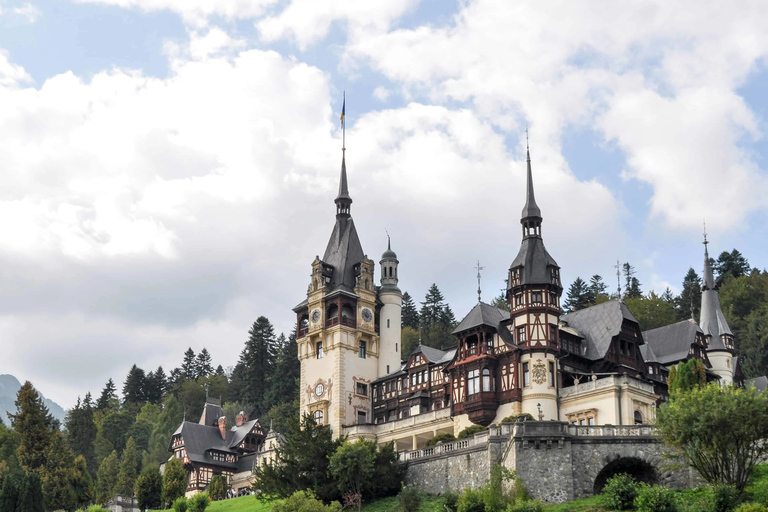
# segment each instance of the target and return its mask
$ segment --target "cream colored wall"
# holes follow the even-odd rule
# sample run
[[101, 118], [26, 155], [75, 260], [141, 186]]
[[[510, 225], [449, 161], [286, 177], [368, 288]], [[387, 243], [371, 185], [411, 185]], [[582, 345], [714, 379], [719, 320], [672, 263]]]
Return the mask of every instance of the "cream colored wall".
[[[399, 369], [401, 362], [401, 333], [402, 295], [395, 293], [382, 293], [379, 297], [383, 304], [380, 313], [380, 355], [378, 365], [378, 377], [382, 377]], [[389, 328], [387, 325], [387, 320], [389, 320]], [[389, 372], [386, 371], [389, 366]]]
[[733, 382], [733, 359], [730, 353], [722, 351], [718, 351], [716, 352], [708, 352], [707, 355], [712, 366], [711, 370], [721, 377], [721, 384], [726, 385], [731, 385]]
[[[531, 414], [533, 418], [538, 420], [539, 416], [538, 404], [540, 404], [544, 420], [557, 419], [557, 398], [555, 385], [549, 386], [549, 362], [555, 363], [555, 358], [554, 354], [534, 353], [522, 355], [518, 369], [520, 378], [519, 383], [524, 385], [523, 363], [529, 362], [529, 372], [530, 378], [529, 387], [522, 386], [522, 412]], [[534, 366], [538, 363], [544, 364], [544, 380], [540, 383], [534, 382]]]
[[568, 414], [575, 413], [595, 408], [596, 412], [595, 424], [608, 424], [619, 425], [618, 406], [618, 393], [616, 387], [610, 387], [561, 399], [560, 418], [561, 421], [569, 421]]
[[[344, 402], [339, 405], [345, 412], [342, 423], [348, 425], [357, 424], [357, 411], [366, 411], [367, 422], [371, 420], [371, 382], [377, 378], [378, 366], [378, 358], [370, 354], [364, 359], [358, 356], [357, 341], [354, 336], [350, 336], [352, 344], [356, 349], [348, 348], [344, 350], [344, 361], [343, 374], [339, 372], [339, 380], [344, 380], [344, 395], [337, 398]], [[356, 395], [356, 381], [367, 383], [368, 391], [367, 396]], [[334, 432], [341, 432], [341, 430], [334, 430]]]

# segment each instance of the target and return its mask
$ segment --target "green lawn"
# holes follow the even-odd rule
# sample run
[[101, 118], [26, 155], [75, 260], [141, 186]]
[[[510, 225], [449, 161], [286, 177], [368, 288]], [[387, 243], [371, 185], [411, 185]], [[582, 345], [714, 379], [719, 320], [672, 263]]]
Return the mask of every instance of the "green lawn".
[[[243, 497], [226, 500], [211, 502], [205, 512], [269, 512], [272, 503], [259, 501], [255, 496], [245, 496]], [[378, 500], [368, 504], [363, 507], [363, 512], [399, 512], [399, 507], [397, 497], [392, 497]], [[442, 497], [425, 495], [420, 508], [419, 512], [444, 512], [443, 506], [443, 501]]]

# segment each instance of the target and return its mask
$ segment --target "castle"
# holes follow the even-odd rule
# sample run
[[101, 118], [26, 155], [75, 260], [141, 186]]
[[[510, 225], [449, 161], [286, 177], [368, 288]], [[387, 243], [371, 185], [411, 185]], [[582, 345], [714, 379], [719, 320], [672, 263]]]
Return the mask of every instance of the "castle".
[[336, 435], [375, 439], [380, 443], [394, 442], [398, 451], [418, 449], [440, 432], [455, 434], [473, 424], [488, 426], [525, 413], [538, 420], [555, 420], [577, 425], [629, 425], [653, 423], [655, 408], [668, 397], [666, 380], [671, 366], [691, 358], [702, 360], [709, 380], [742, 384], [744, 379], [734, 352], [733, 337], [721, 309], [705, 242], [704, 277], [700, 321], [687, 320], [642, 333], [635, 317], [621, 300], [613, 300], [563, 315], [560, 302], [563, 290], [558, 262], [546, 251], [542, 230], [543, 215], [536, 202], [530, 153], [528, 149], [526, 199], [521, 215], [522, 239], [519, 252], [510, 264], [506, 296], [511, 312], [479, 302], [453, 330], [457, 345], [448, 351], [420, 345], [410, 354], [401, 354], [401, 318], [402, 294], [398, 286], [398, 257], [389, 245], [380, 260], [380, 282], [375, 285], [375, 263], [363, 252], [353, 219], [345, 159], [343, 155], [334, 227], [323, 257], [314, 259], [306, 298], [295, 307], [301, 376], [300, 412], [312, 415], [318, 424], [329, 425]]

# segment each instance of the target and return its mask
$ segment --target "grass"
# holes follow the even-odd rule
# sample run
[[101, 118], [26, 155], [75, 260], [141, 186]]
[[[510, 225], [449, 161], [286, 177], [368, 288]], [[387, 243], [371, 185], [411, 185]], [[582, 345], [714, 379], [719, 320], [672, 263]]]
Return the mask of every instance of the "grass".
[[544, 508], [548, 512], [582, 512], [603, 511], [607, 511], [609, 510], [602, 505], [601, 496], [593, 496], [580, 499], [571, 502], [555, 505], [549, 505]]
[[270, 512], [272, 503], [258, 500], [254, 495], [232, 498], [233, 499], [210, 502], [205, 512]]

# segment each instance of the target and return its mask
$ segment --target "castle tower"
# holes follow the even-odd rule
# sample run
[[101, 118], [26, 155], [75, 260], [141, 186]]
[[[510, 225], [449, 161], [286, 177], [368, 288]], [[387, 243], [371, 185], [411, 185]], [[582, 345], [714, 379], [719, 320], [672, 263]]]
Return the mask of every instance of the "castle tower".
[[381, 271], [381, 287], [379, 291], [379, 298], [382, 304], [380, 312], [380, 324], [379, 328], [380, 336], [381, 353], [379, 359], [378, 375], [382, 377], [399, 370], [401, 363], [401, 324], [402, 294], [398, 286], [398, 264], [397, 255], [391, 248], [391, 242], [388, 235], [388, 249], [383, 253], [380, 261]]
[[712, 371], [721, 377], [721, 384], [733, 384], [734, 367], [733, 358], [734, 353], [733, 336], [720, 306], [719, 295], [716, 288], [707, 248], [708, 242], [705, 235], [704, 241], [705, 249], [705, 255], [700, 318], [699, 326], [708, 338], [707, 355], [712, 366]]
[[527, 155], [527, 178], [526, 201], [521, 217], [522, 233], [523, 237], [519, 253], [510, 266], [508, 279], [507, 298], [511, 308], [510, 319], [503, 324], [510, 331], [521, 350], [520, 362], [518, 370], [518, 385], [522, 392], [522, 412], [531, 414], [535, 419], [558, 419], [557, 408], [557, 380], [556, 354], [558, 350], [558, 321], [560, 312], [559, 301], [562, 291], [558, 265], [545, 249], [541, 232], [542, 216], [535, 200], [529, 149]]
[[369, 422], [371, 418], [370, 383], [378, 377], [380, 348], [378, 329], [377, 295], [374, 283], [374, 262], [364, 254], [351, 214], [352, 199], [349, 193], [345, 160], [343, 155], [338, 196], [336, 198], [336, 220], [323, 258], [316, 257], [312, 264], [311, 280], [305, 300], [294, 308], [298, 321], [297, 340], [301, 367], [300, 410], [314, 417], [317, 423], [330, 425], [335, 436], [342, 435], [342, 426]]

